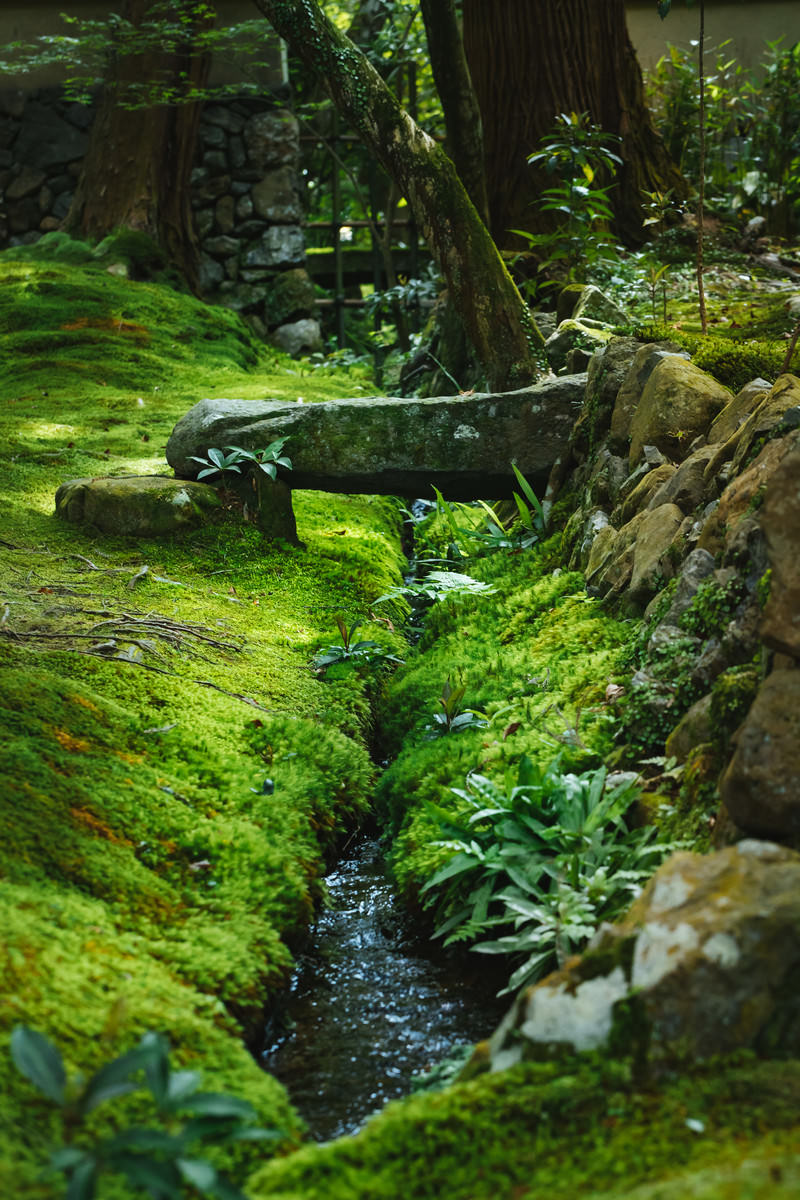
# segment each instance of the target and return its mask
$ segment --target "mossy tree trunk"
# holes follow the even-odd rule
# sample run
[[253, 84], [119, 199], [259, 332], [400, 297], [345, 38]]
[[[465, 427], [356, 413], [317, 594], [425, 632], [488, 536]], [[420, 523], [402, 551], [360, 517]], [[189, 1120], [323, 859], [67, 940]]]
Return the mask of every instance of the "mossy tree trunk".
[[[150, 235], [196, 291], [199, 248], [193, 226], [189, 184], [201, 107], [199, 103], [160, 104], [150, 107], [135, 107], [137, 91], [145, 81], [152, 81], [166, 92], [202, 90], [208, 80], [209, 56], [192, 54], [191, 29], [188, 25], [186, 53], [158, 58], [123, 48], [112, 59], [72, 204], [63, 225], [67, 231], [96, 240], [122, 226]], [[126, 0], [124, 16], [137, 29], [154, 6], [154, 0]]]
[[617, 237], [630, 245], [642, 242], [642, 191], [674, 191], [677, 197], [686, 197], [688, 188], [655, 131], [644, 98], [641, 71], [627, 31], [624, 0], [463, 0], [463, 38], [472, 79], [482, 112], [492, 233], [500, 247], [521, 246], [508, 232], [516, 227], [537, 233], [547, 228], [548, 217], [534, 206], [542, 188], [552, 185], [552, 178], [527, 166], [527, 156], [539, 148], [540, 139], [551, 132], [558, 113], [588, 112], [592, 123], [622, 138], [620, 153], [623, 160], [611, 197]]
[[409, 117], [364, 55], [322, 13], [316, 0], [253, 0], [256, 5], [307, 68], [323, 78], [335, 104], [407, 198], [426, 241], [447, 282], [449, 294], [493, 391], [523, 386], [539, 376], [542, 339], [493, 242], [446, 153]]

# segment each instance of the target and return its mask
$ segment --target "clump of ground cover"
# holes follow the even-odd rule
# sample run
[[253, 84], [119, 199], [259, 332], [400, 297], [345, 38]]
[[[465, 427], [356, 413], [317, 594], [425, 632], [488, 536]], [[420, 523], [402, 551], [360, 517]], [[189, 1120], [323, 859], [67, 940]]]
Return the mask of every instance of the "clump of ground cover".
[[[393, 1200], [400, 1195], [419, 1200], [480, 1200], [484, 1198], [543, 1200], [639, 1196], [633, 1189], [648, 1184], [641, 1194], [648, 1197], [697, 1195], [708, 1200], [747, 1195], [756, 1200], [789, 1195], [800, 1174], [797, 1146], [798, 1063], [758, 1063], [745, 1057], [713, 1061], [659, 1085], [636, 1083], [626, 1062], [602, 1062], [583, 1055], [570, 1060], [524, 1065], [390, 1105], [353, 1138], [302, 1150], [257, 1172], [248, 1182], [252, 1200]], [[743, 1173], [752, 1190], [741, 1191], [741, 1163], [753, 1159], [762, 1169]], [[705, 1168], [706, 1178], [696, 1193], [687, 1186]], [[714, 1191], [714, 1179], [726, 1178], [728, 1190]]]
[[[7, 331], [0, 377], [0, 424], [8, 451], [3, 480], [4, 525], [0, 547], [0, 790], [0, 919], [6, 932], [0, 963], [0, 1085], [6, 1098], [0, 1145], [3, 1181], [9, 1194], [46, 1200], [58, 1194], [57, 1181], [40, 1181], [37, 1171], [60, 1136], [40, 1097], [15, 1072], [6, 1053], [8, 1033], [17, 1022], [40, 1029], [63, 1049], [71, 1067], [89, 1071], [132, 1045], [147, 1028], [168, 1032], [177, 1064], [201, 1068], [207, 1086], [248, 1097], [265, 1125], [279, 1127], [290, 1144], [300, 1128], [277, 1084], [259, 1070], [242, 1046], [242, 1036], [257, 1037], [261, 1011], [290, 967], [292, 945], [319, 901], [325, 863], [366, 812], [373, 771], [366, 744], [370, 726], [368, 680], [320, 681], [309, 666], [313, 651], [327, 640], [337, 611], [368, 620], [371, 602], [400, 579], [398, 505], [387, 499], [296, 494], [295, 507], [305, 550], [272, 543], [231, 516], [182, 538], [128, 540], [72, 526], [53, 517], [55, 490], [66, 479], [90, 475], [167, 473], [163, 447], [174, 424], [192, 403], [208, 395], [317, 400], [364, 390], [363, 376], [303, 376], [301, 367], [256, 343], [238, 317], [159, 284], [119, 278], [81, 245], [62, 238], [0, 255], [0, 322]], [[262, 1147], [232, 1157], [239, 1175]], [[100, 1126], [116, 1119], [100, 1110]], [[373, 636], [393, 636], [377, 624]]]
[[[565, 770], [597, 766], [611, 749], [616, 721], [605, 690], [624, 675], [625, 652], [632, 633], [632, 624], [611, 618], [598, 602], [586, 596], [582, 575], [559, 568], [559, 534], [521, 554], [502, 552], [472, 559], [458, 568], [493, 586], [493, 595], [465, 594], [438, 602], [429, 612], [422, 642], [389, 684], [382, 723], [390, 749], [400, 752], [377, 784], [377, 812], [394, 841], [393, 862], [398, 883], [407, 896], [414, 897], [449, 854], [441, 845], [440, 814], [458, 812], [459, 802], [451, 788], [462, 788], [470, 771], [500, 780], [526, 756], [542, 768], [560, 755]], [[486, 723], [434, 738], [433, 720], [444, 680], [465, 684], [463, 707], [482, 712]]]

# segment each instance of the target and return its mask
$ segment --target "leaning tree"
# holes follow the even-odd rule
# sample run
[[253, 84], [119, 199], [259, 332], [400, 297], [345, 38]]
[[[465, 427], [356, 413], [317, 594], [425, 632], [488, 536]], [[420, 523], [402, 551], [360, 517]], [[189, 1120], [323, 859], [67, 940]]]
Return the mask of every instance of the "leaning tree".
[[339, 110], [410, 203], [420, 229], [446, 281], [449, 295], [493, 391], [527, 384], [541, 373], [542, 339], [493, 242], [448, 155], [409, 116], [361, 51], [330, 22], [315, 0], [253, 0], [256, 5], [308, 70], [320, 75]]

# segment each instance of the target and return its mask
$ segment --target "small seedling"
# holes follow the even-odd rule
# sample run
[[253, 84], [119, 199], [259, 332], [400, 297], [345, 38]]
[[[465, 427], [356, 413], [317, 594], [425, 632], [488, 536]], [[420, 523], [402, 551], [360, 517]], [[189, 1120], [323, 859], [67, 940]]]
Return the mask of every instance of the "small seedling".
[[433, 724], [427, 727], [429, 737], [433, 738], [459, 732], [469, 728], [484, 728], [489, 724], [485, 714], [477, 710], [463, 708], [462, 704], [466, 691], [466, 684], [451, 685], [449, 675], [443, 685], [441, 695], [438, 700], [442, 711], [433, 713]]
[[355, 633], [362, 623], [356, 620], [349, 627], [343, 617], [337, 615], [336, 622], [342, 641], [342, 645], [329, 645], [317, 651], [311, 663], [318, 673], [323, 674], [329, 667], [339, 665], [357, 667], [383, 665], [388, 663], [401, 664], [403, 660], [392, 654], [381, 644], [371, 640], [355, 641]]
[[243, 466], [260, 470], [273, 480], [277, 479], [277, 467], [292, 470], [292, 461], [281, 452], [289, 437], [283, 437], [273, 441], [269, 446], [259, 451], [251, 451], [237, 446], [227, 446], [223, 449], [209, 448], [206, 457], [190, 456], [190, 460], [201, 464], [204, 468], [197, 475], [198, 480], [214, 475], [241, 474]]

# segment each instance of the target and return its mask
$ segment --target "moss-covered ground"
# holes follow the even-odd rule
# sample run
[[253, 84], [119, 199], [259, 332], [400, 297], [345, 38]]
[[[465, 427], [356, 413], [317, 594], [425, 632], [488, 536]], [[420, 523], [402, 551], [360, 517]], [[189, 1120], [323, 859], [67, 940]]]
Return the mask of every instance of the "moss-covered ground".
[[636, 1084], [625, 1065], [577, 1059], [569, 1063], [530, 1064], [456, 1085], [446, 1091], [391, 1104], [354, 1138], [302, 1150], [255, 1173], [249, 1184], [254, 1200], [372, 1200], [459, 1198], [463, 1200], [561, 1200], [629, 1197], [757, 1200], [794, 1195], [800, 1175], [797, 1147], [797, 1108], [800, 1080], [797, 1063], [715, 1062], [656, 1087]]
[[[404, 606], [374, 603], [400, 581], [399, 506], [392, 500], [296, 493], [295, 508], [304, 549], [273, 543], [231, 515], [181, 538], [117, 539], [54, 518], [54, 490], [69, 477], [165, 472], [164, 445], [177, 418], [205, 395], [312, 401], [374, 390], [364, 375], [312, 372], [261, 347], [233, 314], [203, 305], [166, 285], [109, 272], [126, 247], [110, 243], [103, 258], [60, 235], [0, 256], [0, 319], [5, 351], [0, 368], [0, 415], [7, 448], [0, 536], [0, 922], [0, 1193], [26, 1200], [55, 1200], [65, 1189], [41, 1168], [64, 1135], [57, 1112], [13, 1069], [6, 1051], [10, 1029], [20, 1022], [42, 1030], [61, 1046], [70, 1070], [91, 1071], [153, 1028], [168, 1034], [177, 1064], [201, 1070], [206, 1086], [249, 1099], [262, 1122], [281, 1131], [276, 1158], [256, 1142], [222, 1158], [254, 1200], [523, 1197], [778, 1198], [797, 1193], [797, 1064], [739, 1058], [659, 1081], [634, 1079], [625, 1061], [528, 1064], [393, 1104], [353, 1139], [302, 1148], [302, 1129], [281, 1087], [258, 1067], [244, 1044], [257, 1048], [264, 1007], [286, 976], [304, 928], [322, 895], [324, 866], [370, 806], [376, 781], [370, 749], [394, 760], [377, 787], [377, 806], [404, 894], [412, 899], [440, 860], [432, 811], [454, 805], [453, 789], [475, 768], [499, 779], [526, 756], [578, 768], [601, 762], [614, 744], [614, 686], [623, 676], [633, 626], [610, 618], [560, 562], [558, 536], [531, 551], [480, 556], [459, 567], [496, 590], [438, 602], [428, 613], [422, 640], [394, 679], [333, 671], [323, 680], [309, 666], [314, 649], [336, 641], [335, 615], [365, 619], [360, 635], [403, 650], [393, 626]], [[443, 686], [448, 679], [488, 724], [430, 738]], [[94, 1127], [101, 1133], [141, 1111], [132, 1097], [98, 1109]], [[430, 522], [428, 550], [436, 551], [447, 534]], [[123, 1195], [104, 1182], [100, 1200]]]
[[[264, 1123], [296, 1140], [300, 1128], [280, 1087], [249, 1057], [243, 1037], [256, 1047], [265, 1007], [292, 965], [291, 951], [320, 899], [325, 862], [367, 811], [373, 777], [369, 699], [358, 677], [323, 682], [309, 667], [314, 649], [335, 639], [335, 614], [366, 618], [373, 598], [397, 582], [401, 561], [396, 504], [389, 500], [297, 494], [294, 505], [305, 550], [270, 542], [232, 516], [179, 539], [140, 540], [102, 536], [54, 518], [54, 490], [65, 479], [96, 475], [167, 473], [163, 447], [174, 423], [197, 398], [218, 395], [314, 400], [365, 390], [361, 377], [311, 375], [255, 342], [238, 318], [159, 284], [122, 279], [83, 245], [59, 238], [2, 256], [0, 410], [5, 447], [0, 610], [0, 908], [0, 1026], [4, 1047], [13, 1025], [27, 1023], [59, 1043], [71, 1068], [89, 1070], [132, 1044], [147, 1028], [167, 1031], [178, 1063], [201, 1068], [207, 1085], [250, 1098]], [[48, 1107], [12, 1068], [5, 1048], [0, 1058], [4, 1112], [0, 1127], [0, 1191], [20, 1197], [58, 1195], [38, 1174], [57, 1131]], [[383, 625], [368, 631], [392, 643]]]

